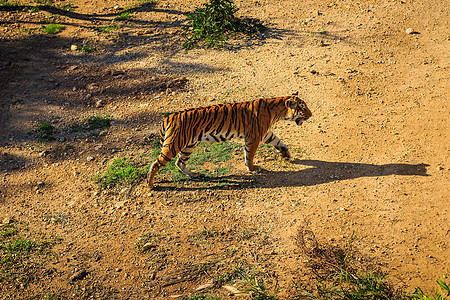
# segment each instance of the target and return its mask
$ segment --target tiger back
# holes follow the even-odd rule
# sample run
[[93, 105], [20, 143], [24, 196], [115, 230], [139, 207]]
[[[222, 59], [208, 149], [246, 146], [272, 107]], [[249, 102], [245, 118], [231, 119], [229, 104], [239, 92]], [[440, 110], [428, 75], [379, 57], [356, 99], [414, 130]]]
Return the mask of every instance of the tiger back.
[[181, 171], [189, 176], [196, 176], [198, 175], [187, 168], [186, 164], [197, 142], [201, 141], [208, 142], [221, 142], [235, 138], [243, 138], [245, 142], [245, 162], [248, 171], [254, 171], [253, 159], [260, 142], [273, 145], [284, 158], [291, 158], [288, 148], [269, 128], [280, 119], [292, 120], [300, 125], [312, 115], [305, 102], [296, 95], [286, 97], [267, 98], [244, 102], [236, 103], [221, 104], [185, 110], [169, 115], [162, 123], [159, 132], [162, 150], [159, 156], [150, 169], [148, 176], [149, 187], [153, 188], [155, 174], [172, 159], [179, 154], [176, 164]]

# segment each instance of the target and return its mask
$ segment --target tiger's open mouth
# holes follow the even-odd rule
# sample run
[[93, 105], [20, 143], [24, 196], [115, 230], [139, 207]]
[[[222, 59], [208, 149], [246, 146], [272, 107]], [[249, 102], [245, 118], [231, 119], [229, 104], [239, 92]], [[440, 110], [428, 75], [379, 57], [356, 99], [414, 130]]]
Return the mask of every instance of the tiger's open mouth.
[[309, 118], [306, 117], [302, 117], [298, 118], [295, 120], [296, 124], [300, 126], [301, 125], [303, 125], [301, 124]]

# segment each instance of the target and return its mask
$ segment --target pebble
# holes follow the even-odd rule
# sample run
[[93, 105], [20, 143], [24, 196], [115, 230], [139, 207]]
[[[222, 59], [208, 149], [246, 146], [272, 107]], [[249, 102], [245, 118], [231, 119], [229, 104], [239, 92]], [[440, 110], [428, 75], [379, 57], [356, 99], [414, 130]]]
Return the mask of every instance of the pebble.
[[39, 153], [40, 158], [41, 157], [44, 157], [48, 155], [49, 151], [45, 150]]
[[76, 51], [78, 48], [78, 46], [76, 45], [71, 45], [70, 48], [71, 51]]
[[99, 100], [95, 102], [95, 107], [97, 108], [101, 108], [104, 104], [102, 100]]
[[154, 248], [158, 247], [154, 244], [150, 243], [147, 243], [143, 245], [142, 250], [143, 251], [147, 251], [153, 248]]
[[417, 32], [412, 28], [407, 28], [405, 31], [406, 34], [416, 34]]
[[196, 288], [195, 287], [195, 291], [201, 291], [206, 289], [211, 288], [215, 285], [214, 284], [212, 281], [209, 281], [209, 282], [202, 284]]
[[93, 161], [94, 159], [94, 157], [90, 156], [88, 156], [87, 159], [87, 161]]
[[12, 219], [8, 217], [7, 217], [3, 219], [2, 224], [4, 225], [11, 224], [12, 223]]

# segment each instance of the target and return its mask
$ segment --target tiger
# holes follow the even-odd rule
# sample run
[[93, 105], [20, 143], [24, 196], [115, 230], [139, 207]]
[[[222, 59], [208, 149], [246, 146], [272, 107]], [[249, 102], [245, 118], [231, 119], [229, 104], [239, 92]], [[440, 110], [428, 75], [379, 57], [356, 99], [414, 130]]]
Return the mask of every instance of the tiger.
[[252, 172], [259, 169], [253, 162], [255, 154], [260, 142], [274, 146], [283, 158], [290, 159], [291, 155], [288, 148], [270, 129], [273, 124], [282, 119], [295, 121], [299, 126], [313, 115], [304, 101], [295, 94], [290, 96], [271, 98], [263, 98], [251, 101], [213, 105], [211, 106], [188, 109], [174, 113], [165, 118], [160, 127], [159, 133], [161, 148], [161, 153], [151, 167], [147, 176], [147, 182], [150, 189], [154, 188], [154, 179], [157, 172], [170, 161], [179, 154], [176, 165], [180, 171], [191, 177], [199, 176], [185, 166], [198, 141], [202, 141], [211, 143], [224, 141], [235, 138], [245, 139], [245, 164], [248, 171]]

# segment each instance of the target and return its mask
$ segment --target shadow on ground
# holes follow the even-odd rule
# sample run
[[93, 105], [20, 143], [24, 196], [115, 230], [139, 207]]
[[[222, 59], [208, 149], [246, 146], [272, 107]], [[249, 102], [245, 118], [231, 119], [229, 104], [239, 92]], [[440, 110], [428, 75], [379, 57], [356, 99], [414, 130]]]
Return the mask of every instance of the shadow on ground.
[[[206, 178], [202, 177], [189, 179], [184, 182], [185, 186], [180, 187], [164, 186], [167, 181], [155, 183], [155, 190], [180, 190], [184, 191], [209, 189], [222, 190], [237, 190], [254, 187], [263, 188], [271, 188], [295, 186], [311, 186], [325, 184], [331, 182], [348, 180], [367, 177], [380, 177], [393, 175], [404, 176], [430, 176], [427, 171], [428, 164], [405, 164], [401, 163], [395, 164], [384, 164], [380, 165], [359, 163], [331, 162], [316, 160], [299, 160], [294, 163], [303, 165], [308, 167], [299, 171], [274, 171], [262, 170], [260, 174], [217, 176], [219, 177]], [[189, 182], [195, 183], [201, 182], [213, 184], [213, 186], [203, 187], [189, 187]]]

